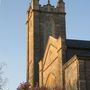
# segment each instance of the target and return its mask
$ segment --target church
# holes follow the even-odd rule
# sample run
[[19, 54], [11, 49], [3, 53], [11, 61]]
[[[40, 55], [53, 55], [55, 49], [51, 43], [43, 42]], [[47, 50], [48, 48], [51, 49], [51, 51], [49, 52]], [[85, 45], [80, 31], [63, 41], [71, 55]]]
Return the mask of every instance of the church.
[[60, 88], [64, 90], [90, 90], [90, 41], [78, 40], [71, 40], [66, 38], [66, 25], [65, 14], [66, 16], [65, 8], [65, 4], [63, 0], [57, 0], [57, 4], [58, 5], [54, 6], [50, 3], [50, 0], [47, 0], [47, 4], [42, 6], [41, 4], [40, 6], [39, 0], [31, 0], [31, 2], [27, 12], [27, 18], [26, 22], [27, 30], [27, 70], [27, 83], [28, 81], [31, 85], [35, 85], [35, 83], [38, 83], [40, 87], [44, 86], [48, 88], [48, 90], [56, 90], [53, 88]]

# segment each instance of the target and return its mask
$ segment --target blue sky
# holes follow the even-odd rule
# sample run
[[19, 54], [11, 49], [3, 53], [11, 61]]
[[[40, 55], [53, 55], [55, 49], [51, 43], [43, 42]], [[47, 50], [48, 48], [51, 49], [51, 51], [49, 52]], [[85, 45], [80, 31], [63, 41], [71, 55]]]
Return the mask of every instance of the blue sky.
[[[7, 64], [4, 68], [4, 76], [8, 78], [8, 81], [7, 86], [5, 90], [16, 90], [17, 85], [22, 81], [25, 81], [26, 77], [26, 28], [25, 23], [26, 17], [26, 13], [28, 6], [29, 0], [0, 0], [0, 62], [3, 62]], [[75, 39], [86, 40], [90, 40], [90, 0], [65, 0], [66, 6], [66, 24], [67, 38]], [[43, 3], [43, 4], [47, 2], [47, 0], [41, 0], [40, 4], [41, 3]], [[56, 0], [51, 0], [53, 5], [54, 3], [55, 5]]]

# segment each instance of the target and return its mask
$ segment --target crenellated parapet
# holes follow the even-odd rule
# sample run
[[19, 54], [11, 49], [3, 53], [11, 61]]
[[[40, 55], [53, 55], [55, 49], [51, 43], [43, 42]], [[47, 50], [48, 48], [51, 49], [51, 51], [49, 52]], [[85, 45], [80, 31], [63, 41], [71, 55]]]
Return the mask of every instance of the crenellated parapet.
[[41, 0], [32, 0], [30, 3], [28, 10], [28, 11], [33, 10], [37, 10], [42, 12], [43, 11], [53, 12], [60, 13], [65, 13], [65, 2], [64, 4], [63, 0], [58, 0], [57, 4], [58, 5], [54, 6], [50, 3], [50, 0], [47, 1], [49, 2], [45, 5], [42, 5], [38, 2]]

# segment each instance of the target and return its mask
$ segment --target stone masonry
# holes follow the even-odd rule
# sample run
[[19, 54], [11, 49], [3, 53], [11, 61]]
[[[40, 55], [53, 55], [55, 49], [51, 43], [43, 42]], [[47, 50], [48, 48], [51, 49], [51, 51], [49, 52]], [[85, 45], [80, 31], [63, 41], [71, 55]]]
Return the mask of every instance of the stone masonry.
[[27, 14], [26, 27], [27, 25], [27, 82], [28, 82], [33, 86], [36, 84], [34, 83], [38, 83], [40, 87], [44, 86], [50, 89], [47, 90], [55, 90], [55, 87], [58, 87], [59, 89], [60, 90], [60, 88], [64, 90], [90, 90], [90, 41], [76, 40], [66, 39], [66, 31], [65, 14], [66, 16], [65, 9], [65, 4], [63, 0], [57, 0], [57, 4], [58, 5], [54, 6], [50, 3], [50, 0], [47, 1], [49, 2], [45, 5], [41, 5], [39, 4], [39, 0], [31, 0], [31, 3], [28, 9]]

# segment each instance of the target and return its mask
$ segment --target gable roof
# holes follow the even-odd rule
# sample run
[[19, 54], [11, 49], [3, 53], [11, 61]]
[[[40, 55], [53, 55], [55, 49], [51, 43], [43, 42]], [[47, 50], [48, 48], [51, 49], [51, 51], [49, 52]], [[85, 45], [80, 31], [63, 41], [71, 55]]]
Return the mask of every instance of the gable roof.
[[77, 55], [83, 57], [89, 57], [90, 55], [90, 41], [78, 40], [72, 40], [68, 39], [67, 38], [66, 43], [67, 48], [66, 55], [67, 60], [64, 62], [66, 62], [70, 59], [75, 55]]
[[73, 56], [64, 64], [63, 69], [67, 68], [67, 67], [75, 61], [80, 60], [78, 61], [82, 60], [86, 60], [84, 61], [89, 60], [90, 62], [90, 56], [85, 56], [75, 55]]
[[90, 49], [90, 41], [80, 40], [67, 39], [66, 42], [67, 47], [69, 48], [73, 48], [86, 49]]

